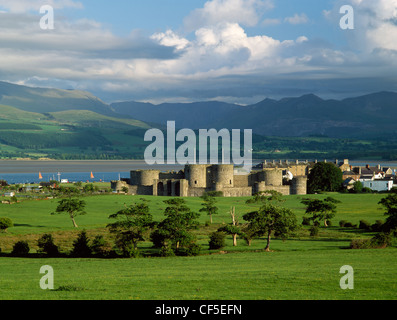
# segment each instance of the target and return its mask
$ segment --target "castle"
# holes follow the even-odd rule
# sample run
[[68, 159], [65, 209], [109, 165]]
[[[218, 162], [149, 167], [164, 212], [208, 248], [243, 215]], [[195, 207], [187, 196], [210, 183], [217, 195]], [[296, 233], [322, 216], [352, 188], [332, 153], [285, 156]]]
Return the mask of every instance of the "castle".
[[307, 192], [307, 164], [297, 164], [286, 166], [273, 165], [254, 168], [249, 174], [239, 174], [235, 169], [233, 164], [205, 165], [198, 164], [188, 165], [178, 172], [162, 172], [159, 170], [138, 170], [130, 172], [130, 178], [111, 182], [112, 189], [116, 192], [127, 192], [132, 195], [145, 195], [183, 197], [198, 197], [209, 191], [221, 191], [225, 197], [251, 196], [256, 193], [269, 190], [274, 190], [286, 195], [295, 194], [304, 196]]

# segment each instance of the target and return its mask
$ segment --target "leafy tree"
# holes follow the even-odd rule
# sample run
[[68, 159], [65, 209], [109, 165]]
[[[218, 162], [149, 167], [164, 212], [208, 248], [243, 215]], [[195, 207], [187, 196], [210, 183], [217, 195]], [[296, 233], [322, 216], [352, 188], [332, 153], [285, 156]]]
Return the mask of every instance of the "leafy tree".
[[89, 243], [90, 241], [85, 230], [84, 230], [78, 235], [77, 239], [73, 242], [73, 249], [71, 253], [72, 256], [77, 257], [90, 257], [92, 253], [92, 251]]
[[75, 221], [75, 217], [79, 215], [85, 215], [86, 213], [84, 209], [86, 205], [85, 201], [80, 200], [71, 198], [66, 198], [68, 199], [62, 199], [59, 203], [54, 214], [53, 212], [52, 215], [64, 213], [68, 213], [72, 221], [75, 228], [79, 228]]
[[232, 220], [231, 224], [228, 224], [223, 226], [218, 229], [218, 231], [223, 232], [227, 234], [232, 235], [233, 239], [233, 246], [237, 246], [237, 237], [238, 235], [242, 236], [243, 234], [240, 224], [236, 216], [235, 211], [235, 207], [232, 207], [230, 213]]
[[164, 201], [168, 206], [165, 210], [164, 214], [166, 218], [158, 224], [157, 230], [152, 233], [151, 238], [156, 240], [157, 243], [162, 243], [162, 245], [166, 247], [169, 245], [173, 246], [177, 252], [181, 246], [187, 246], [196, 240], [190, 231], [198, 228], [199, 223], [195, 220], [199, 218], [200, 214], [191, 211], [189, 207], [187, 207], [184, 199], [180, 198], [174, 198]]
[[7, 229], [11, 227], [13, 227], [13, 223], [11, 219], [5, 217], [1, 217], [3, 218], [0, 218], [0, 231], [3, 232], [7, 232]]
[[210, 222], [212, 225], [213, 219], [212, 221], [212, 216], [218, 213], [218, 207], [215, 205], [217, 201], [215, 197], [215, 196], [210, 193], [206, 192], [201, 198], [204, 202], [202, 204], [203, 208], [200, 209], [199, 212], [206, 212], [210, 217]]
[[44, 234], [43, 236], [38, 239], [38, 242], [39, 252], [43, 252], [49, 255], [50, 256], [57, 256], [59, 253], [58, 245], [57, 247], [54, 243], [54, 241], [53, 236], [50, 234]]
[[297, 219], [293, 212], [289, 209], [274, 205], [269, 203], [265, 203], [256, 211], [248, 213], [243, 216], [244, 220], [249, 222], [247, 227], [255, 237], [266, 235], [267, 239], [267, 244], [264, 251], [270, 251], [270, 245], [271, 237], [273, 234], [278, 237], [286, 238], [290, 234], [297, 228]]
[[20, 256], [21, 254], [23, 256], [28, 254], [30, 250], [30, 249], [29, 245], [27, 241], [18, 241], [18, 242], [14, 244], [12, 252], [13, 256], [14, 255]]
[[363, 190], [363, 185], [361, 181], [356, 181], [353, 186], [353, 191], [356, 193], [361, 193]]
[[308, 176], [308, 192], [311, 193], [321, 192], [322, 191], [327, 192], [340, 191], [343, 181], [343, 173], [338, 167], [331, 163], [319, 162], [314, 165], [310, 172]]
[[94, 255], [103, 256], [105, 256], [107, 252], [107, 248], [108, 244], [102, 235], [98, 235], [92, 240], [91, 245], [91, 250]]
[[380, 200], [378, 204], [382, 205], [386, 210], [385, 215], [388, 216], [383, 226], [384, 230], [387, 232], [397, 229], [397, 189], [395, 192], [394, 189], [392, 193], [391, 193], [386, 197]]
[[305, 198], [300, 202], [306, 205], [306, 213], [312, 215], [311, 219], [315, 224], [319, 222], [319, 220], [324, 220], [324, 226], [326, 227], [328, 226], [327, 221], [331, 219], [335, 216], [336, 210], [336, 203], [341, 202], [331, 197], [327, 197], [327, 198], [323, 200], [317, 199], [311, 199]]
[[209, 243], [209, 248], [212, 249], [220, 249], [224, 247], [225, 245], [225, 238], [226, 234], [224, 232], [218, 231], [214, 231], [216, 232], [211, 233]]
[[115, 214], [109, 216], [110, 219], [117, 219], [116, 222], [108, 225], [110, 232], [116, 234], [116, 245], [122, 251], [124, 256], [131, 256], [137, 253], [139, 241], [144, 241], [147, 233], [154, 225], [152, 216], [149, 212], [149, 208], [147, 204], [143, 202], [143, 203], [134, 204], [119, 211]]

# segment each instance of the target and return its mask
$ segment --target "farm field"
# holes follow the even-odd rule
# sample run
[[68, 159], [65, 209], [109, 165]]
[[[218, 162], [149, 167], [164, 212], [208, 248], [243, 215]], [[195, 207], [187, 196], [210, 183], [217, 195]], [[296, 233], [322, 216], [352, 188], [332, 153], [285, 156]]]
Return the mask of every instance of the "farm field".
[[[156, 257], [104, 259], [46, 258], [16, 258], [8, 256], [14, 243], [20, 240], [27, 240], [33, 254], [37, 249], [37, 239], [44, 233], [53, 233], [55, 242], [64, 253], [71, 250], [73, 242], [81, 230], [86, 230], [89, 237], [101, 234], [111, 241], [106, 225], [111, 222], [109, 215], [142, 198], [149, 200], [149, 205], [155, 221], [160, 221], [163, 217], [165, 197], [151, 197], [116, 195], [85, 196], [87, 215], [75, 218], [80, 228], [76, 231], [67, 215], [53, 215], [59, 199], [36, 201], [26, 200], [14, 205], [0, 205], [1, 215], [13, 220], [15, 226], [6, 233], [0, 234], [0, 247], [4, 254], [0, 258], [0, 300], [192, 300], [293, 300], [297, 299], [354, 300], [397, 299], [397, 253], [395, 244], [387, 249], [348, 249], [352, 239], [369, 238], [374, 234], [355, 228], [340, 228], [338, 222], [343, 219], [357, 225], [361, 219], [371, 223], [386, 219], [378, 202], [385, 194], [335, 194], [310, 195], [306, 197], [322, 197], [330, 195], [341, 201], [331, 226], [326, 229], [321, 228], [318, 237], [311, 238], [305, 225], [292, 237], [284, 241], [274, 238], [271, 243], [271, 252], [263, 252], [266, 240], [255, 238], [249, 247], [243, 239], [238, 239], [238, 245], [233, 248], [231, 236], [226, 239], [226, 246], [221, 251], [208, 249], [208, 235], [224, 223], [230, 223], [229, 209], [234, 205], [238, 216], [254, 210], [258, 205], [245, 205], [246, 198], [218, 198], [219, 215], [213, 216], [213, 225], [206, 223], [210, 218], [202, 214], [200, 218], [201, 228], [195, 232], [202, 250], [200, 256], [161, 258]], [[342, 275], [338, 272], [343, 265], [353, 266], [355, 273], [355, 290], [342, 290], [338, 284]], [[55, 279], [55, 290], [47, 291], [40, 289], [39, 281], [42, 276], [39, 272], [42, 265], [53, 266]], [[303, 196], [288, 196], [283, 206], [292, 209], [300, 223], [304, 214], [304, 207], [300, 202]], [[201, 198], [186, 198], [187, 205], [195, 212], [201, 208]], [[144, 252], [151, 252], [152, 242], [142, 242], [139, 247]]]

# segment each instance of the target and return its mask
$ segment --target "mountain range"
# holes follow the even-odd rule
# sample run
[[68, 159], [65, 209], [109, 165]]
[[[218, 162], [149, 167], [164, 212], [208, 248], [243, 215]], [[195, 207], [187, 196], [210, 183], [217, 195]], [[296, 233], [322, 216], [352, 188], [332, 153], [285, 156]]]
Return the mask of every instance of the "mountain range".
[[397, 131], [397, 92], [381, 92], [340, 100], [326, 100], [312, 94], [275, 100], [266, 99], [255, 104], [245, 106], [216, 101], [211, 101], [188, 103], [164, 103], [159, 105], [132, 101], [107, 103], [86, 91], [28, 87], [0, 81], [0, 158], [14, 158], [18, 157], [69, 159], [99, 159], [142, 158], [146, 147], [150, 143], [143, 140], [144, 133], [150, 128], [164, 129], [167, 121], [175, 121], [177, 128], [204, 129], [253, 129], [254, 135], [253, 143], [254, 152], [258, 157], [281, 156], [299, 157], [331, 155], [345, 156], [349, 152], [354, 156], [372, 154], [393, 157], [397, 144], [391, 145], [389, 141], [395, 139]]
[[129, 102], [112, 103], [111, 108], [118, 113], [128, 115], [142, 121], [150, 121], [154, 123], [165, 124], [167, 120], [175, 120], [178, 128], [190, 128], [195, 129], [204, 128], [253, 129], [253, 132], [259, 135], [297, 137], [313, 135], [322, 135], [340, 138], [366, 138], [382, 134], [395, 134], [397, 130], [397, 93], [391, 92], [380, 92], [341, 100], [325, 100], [313, 94], [309, 94], [298, 97], [286, 98], [279, 100], [267, 99], [252, 105], [244, 106], [213, 101], [192, 103], [167, 103], [155, 105], [149, 103]]

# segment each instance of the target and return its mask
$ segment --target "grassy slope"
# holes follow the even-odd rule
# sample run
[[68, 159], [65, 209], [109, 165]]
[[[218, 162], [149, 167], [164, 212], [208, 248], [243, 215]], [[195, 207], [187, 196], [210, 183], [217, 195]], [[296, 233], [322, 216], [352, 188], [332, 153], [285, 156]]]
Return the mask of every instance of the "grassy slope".
[[[264, 239], [256, 239], [249, 248], [242, 239], [238, 239], [238, 247], [233, 247], [229, 237], [225, 249], [229, 254], [208, 254], [208, 234], [223, 222], [229, 222], [229, 209], [233, 204], [240, 215], [253, 209], [245, 205], [246, 198], [219, 198], [220, 214], [214, 217], [214, 226], [203, 227], [196, 233], [205, 255], [192, 257], [99, 260], [101, 259], [34, 259], [0, 258], [2, 277], [0, 284], [0, 299], [192, 299], [396, 299], [396, 247], [379, 250], [344, 250], [349, 244], [351, 239], [372, 236], [355, 229], [339, 229], [337, 222], [343, 219], [356, 223], [363, 219], [374, 222], [378, 219], [384, 219], [383, 212], [377, 204], [382, 195], [366, 195], [332, 194], [341, 201], [333, 226], [326, 230], [322, 229], [318, 238], [312, 239], [305, 228], [299, 232], [298, 236], [285, 241], [274, 239], [271, 245], [272, 253], [256, 252], [264, 247]], [[67, 216], [52, 216], [48, 214], [56, 208], [57, 200], [31, 201], [12, 206], [1, 206], [2, 216], [9, 216], [17, 226], [10, 229], [8, 234], [0, 235], [0, 246], [5, 252], [18, 239], [28, 239], [33, 247], [40, 233], [51, 232], [55, 233], [55, 241], [63, 250], [70, 249], [71, 242], [76, 238], [78, 231], [74, 230]], [[76, 218], [81, 229], [87, 229], [91, 238], [95, 234], [107, 234], [103, 227], [109, 222], [108, 215], [139, 198], [116, 195], [86, 197], [88, 215]], [[63, 286], [73, 286], [82, 290], [69, 292], [47, 292], [40, 289], [38, 283], [41, 276], [38, 271], [42, 265], [50, 265], [55, 269], [56, 288]], [[344, 265], [352, 265], [355, 271], [355, 290], [344, 291], [339, 288], [339, 268]], [[162, 219], [165, 206], [162, 197], [144, 197], [149, 199], [155, 220]], [[300, 222], [305, 211], [298, 196], [289, 196], [284, 205], [294, 210]], [[201, 200], [197, 198], [187, 198], [188, 205], [196, 211], [200, 208]], [[142, 248], [149, 248], [151, 243], [141, 243]], [[202, 215], [200, 222], [208, 221], [208, 217]]]
[[[131, 135], [124, 134], [124, 132], [134, 130], [147, 130], [150, 126], [138, 120], [115, 118], [103, 115], [90, 111], [84, 110], [64, 111], [51, 113], [46, 115], [42, 114], [24, 111], [12, 107], [0, 105], [0, 153], [3, 151], [14, 153], [19, 152], [23, 152], [27, 155], [36, 155], [45, 157], [49, 154], [71, 153], [78, 154], [85, 152], [106, 152], [100, 149], [106, 144], [114, 147], [121, 152], [129, 152], [133, 151], [140, 152], [145, 142], [141, 139]], [[88, 150], [87, 145], [78, 145], [84, 142], [87, 138], [91, 138], [87, 142], [88, 146], [102, 151]], [[15, 129], [8, 129], [11, 124], [15, 125]], [[23, 128], [23, 125], [29, 125], [30, 127]], [[1, 123], [5, 127], [2, 131]], [[33, 148], [35, 144], [39, 146]]]

